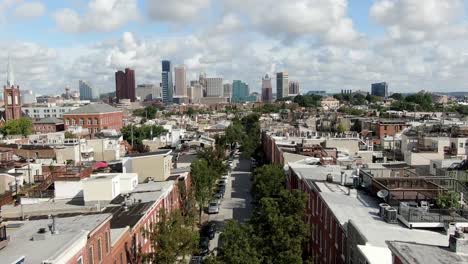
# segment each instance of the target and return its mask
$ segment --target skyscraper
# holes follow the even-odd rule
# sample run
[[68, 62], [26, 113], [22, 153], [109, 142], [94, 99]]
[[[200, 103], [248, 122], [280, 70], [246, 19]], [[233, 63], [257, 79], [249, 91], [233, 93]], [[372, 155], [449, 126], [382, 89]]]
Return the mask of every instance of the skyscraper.
[[232, 90], [232, 102], [238, 103], [241, 102], [245, 102], [247, 97], [249, 96], [249, 88], [248, 84], [240, 80], [235, 80], [233, 81]]
[[199, 79], [198, 83], [202, 86], [202, 89], [203, 97], [207, 96], [207, 92], [206, 90], [207, 86], [206, 79], [206, 73], [202, 72], [201, 74], [200, 72]]
[[231, 102], [232, 94], [232, 85], [231, 83], [227, 83], [223, 85], [223, 91], [224, 89], [223, 96], [223, 97], [227, 98], [228, 102]]
[[116, 95], [117, 101], [121, 100], [122, 99], [130, 99], [131, 102], [135, 102], [136, 98], [136, 93], [135, 74], [134, 70], [127, 68], [126, 67], [125, 72], [121, 71], [117, 71], [115, 74], [116, 86]]
[[173, 84], [172, 77], [171, 62], [167, 60], [163, 60], [162, 63], [162, 86], [163, 102], [167, 104], [171, 104], [173, 101]]
[[277, 99], [280, 99], [284, 97], [287, 97], [289, 93], [289, 87], [288, 76], [288, 72], [280, 72], [276, 74], [276, 80], [277, 88], [276, 86], [277, 92]]
[[269, 103], [273, 102], [272, 101], [272, 86], [271, 79], [267, 73], [262, 79], [262, 92], [261, 96], [262, 102]]
[[289, 96], [295, 96], [299, 94], [299, 82], [297, 81], [291, 81], [289, 84]]
[[217, 77], [213, 77], [211, 78], [206, 78], [206, 97], [223, 97], [223, 92], [224, 94], [223, 87], [223, 78]]
[[179, 66], [174, 68], [175, 76], [175, 96], [178, 97], [187, 97], [187, 90], [186, 75], [186, 71], [185, 66]]
[[371, 85], [371, 95], [375, 96], [384, 97], [384, 98], [388, 97], [388, 85], [386, 82], [383, 82], [379, 83], [375, 83]]
[[93, 100], [98, 98], [99, 97], [99, 93], [97, 89], [91, 86], [86, 82], [82, 80], [79, 80], [79, 86], [80, 100]]

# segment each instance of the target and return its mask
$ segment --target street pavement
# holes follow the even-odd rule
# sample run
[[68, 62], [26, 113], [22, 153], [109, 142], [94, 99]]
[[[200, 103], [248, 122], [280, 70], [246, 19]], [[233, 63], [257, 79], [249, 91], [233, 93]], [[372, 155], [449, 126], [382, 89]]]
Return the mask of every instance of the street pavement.
[[234, 168], [230, 174], [230, 176], [226, 186], [226, 192], [221, 204], [220, 212], [217, 214], [213, 214], [209, 216], [209, 220], [217, 223], [217, 231], [214, 239], [210, 241], [210, 251], [214, 250], [219, 246], [219, 236], [223, 226], [227, 220], [234, 219], [242, 223], [248, 220], [252, 211], [252, 198], [250, 193], [252, 184], [251, 179], [251, 173], [250, 160], [246, 159], [233, 159]]

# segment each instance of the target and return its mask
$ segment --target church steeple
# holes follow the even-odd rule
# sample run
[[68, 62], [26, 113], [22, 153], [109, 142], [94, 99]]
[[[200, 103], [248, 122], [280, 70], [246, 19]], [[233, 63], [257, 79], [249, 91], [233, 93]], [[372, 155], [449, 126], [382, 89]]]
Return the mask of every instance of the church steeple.
[[14, 75], [13, 66], [11, 62], [11, 58], [9, 54], [8, 58], [7, 73], [7, 81], [6, 83], [8, 88], [9, 88], [15, 85]]

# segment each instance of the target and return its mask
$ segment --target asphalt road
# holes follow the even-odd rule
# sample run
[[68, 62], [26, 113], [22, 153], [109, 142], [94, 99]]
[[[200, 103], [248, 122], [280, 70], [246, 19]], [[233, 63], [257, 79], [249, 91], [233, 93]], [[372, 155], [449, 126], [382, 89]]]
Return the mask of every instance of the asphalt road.
[[226, 192], [221, 204], [220, 212], [217, 214], [213, 214], [209, 216], [209, 221], [215, 221], [217, 225], [217, 231], [214, 239], [210, 241], [210, 251], [215, 250], [219, 245], [219, 236], [224, 224], [227, 220], [234, 219], [242, 223], [248, 220], [252, 211], [252, 206], [251, 202], [252, 200], [250, 192], [252, 183], [251, 180], [251, 173], [250, 160], [246, 159], [239, 159], [241, 160], [234, 159], [233, 163], [235, 167], [230, 174], [229, 180], [226, 187]]

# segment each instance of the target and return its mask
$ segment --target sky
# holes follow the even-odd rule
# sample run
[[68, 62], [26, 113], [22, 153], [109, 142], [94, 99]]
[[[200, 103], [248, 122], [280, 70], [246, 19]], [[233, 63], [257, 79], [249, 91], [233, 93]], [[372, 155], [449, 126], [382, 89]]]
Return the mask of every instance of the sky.
[[384, 81], [388, 82], [390, 92], [416, 92], [420, 90], [446, 92], [468, 90], [468, 21], [466, 13], [468, 0], [165, 0], [0, 0], [0, 83], [6, 83], [7, 57], [11, 57], [15, 73], [16, 84], [40, 94], [59, 93], [67, 86], [77, 91], [78, 81], [83, 79], [103, 92], [115, 90], [114, 71], [128, 67], [135, 69], [137, 84], [148, 83], [160, 84], [161, 59], [172, 60], [173, 66], [186, 65], [188, 80], [196, 79], [200, 72], [206, 72], [209, 77], [223, 77], [226, 82], [236, 79], [248, 81], [251, 91], [260, 91], [262, 77], [267, 73], [271, 76], [280, 71], [288, 71], [290, 80], [300, 81], [301, 94], [314, 89], [332, 92], [348, 89], [369, 91], [371, 83]]

